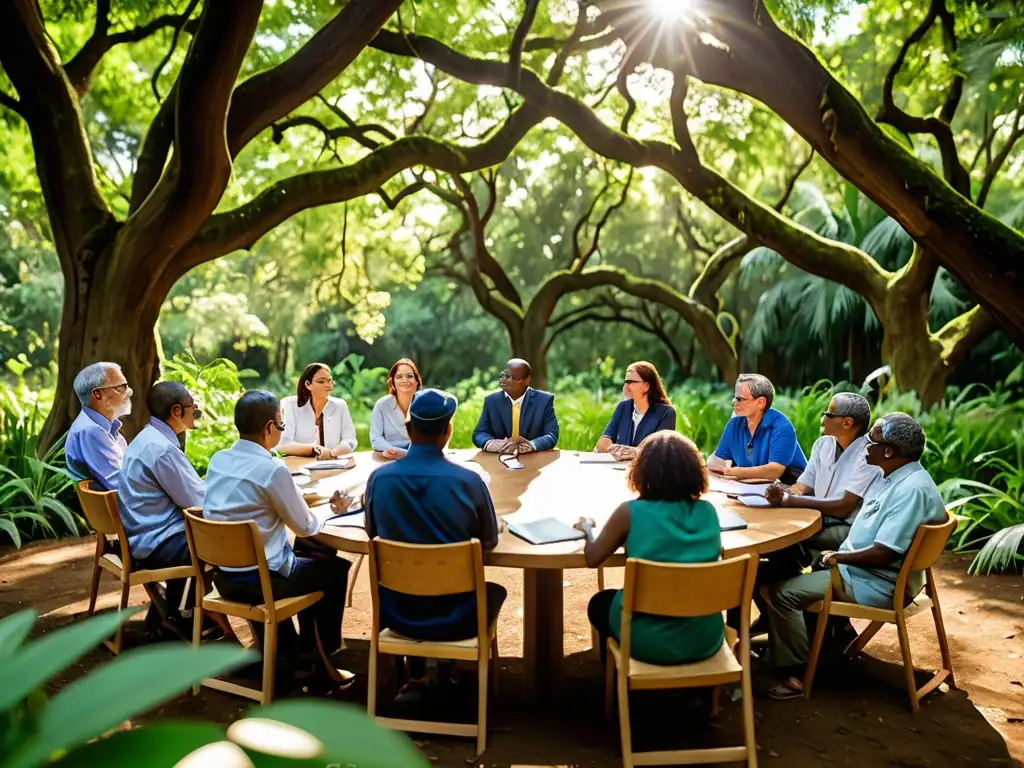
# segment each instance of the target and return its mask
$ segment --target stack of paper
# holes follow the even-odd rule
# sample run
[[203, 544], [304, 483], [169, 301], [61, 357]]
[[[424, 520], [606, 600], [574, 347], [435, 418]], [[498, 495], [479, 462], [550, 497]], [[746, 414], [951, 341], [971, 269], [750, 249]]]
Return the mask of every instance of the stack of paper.
[[355, 466], [355, 459], [351, 456], [347, 456], [339, 459], [318, 461], [308, 464], [302, 466], [302, 469], [309, 471], [317, 471], [340, 470], [349, 469]]
[[610, 453], [580, 453], [579, 458], [581, 464], [619, 464], [618, 460]]

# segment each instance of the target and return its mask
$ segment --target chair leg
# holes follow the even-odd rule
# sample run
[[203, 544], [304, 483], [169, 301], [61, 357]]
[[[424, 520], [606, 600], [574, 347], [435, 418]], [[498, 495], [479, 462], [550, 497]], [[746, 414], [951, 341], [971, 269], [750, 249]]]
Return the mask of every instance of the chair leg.
[[713, 717], [717, 717], [719, 713], [720, 693], [721, 686], [716, 685], [712, 689], [711, 713]]
[[[123, 633], [124, 623], [122, 622], [117, 629], [114, 640], [112, 650], [115, 655], [119, 655], [122, 649], [123, 639]], [[130, 583], [124, 581], [122, 588], [119, 604], [119, 610], [123, 611], [127, 608], [129, 599], [130, 589]]]
[[100, 555], [98, 553], [94, 561], [91, 582], [89, 607], [88, 608], [88, 615], [94, 615], [96, 604], [98, 597], [98, 592], [101, 573], [102, 570], [99, 564]]
[[[193, 612], [193, 646], [197, 649], [200, 647], [201, 641], [203, 618], [203, 610], [201, 600], [197, 600]], [[192, 695], [197, 695], [202, 684], [198, 683], [192, 686]]]
[[810, 698], [814, 678], [828, 622], [829, 614], [823, 610], [818, 615], [813, 643], [810, 652], [810, 657], [805, 672], [803, 683], [803, 691], [805, 698]]
[[860, 652], [877, 633], [885, 624], [885, 622], [877, 621], [872, 621], [858, 636], [850, 650], [849, 655], [854, 655]]
[[605, 671], [605, 691], [604, 695], [605, 715], [607, 721], [611, 721], [613, 710], [615, 691], [615, 679], [616, 669], [614, 659], [609, 651], [606, 658]]
[[[936, 630], [940, 653], [944, 669], [948, 672], [947, 680], [950, 688], [956, 688], [950, 652], [940, 606], [936, 592], [933, 588], [931, 591], [932, 607], [931, 609]], [[930, 583], [931, 577], [931, 573], [929, 569], [928, 579]]]
[[631, 742], [631, 736], [628, 699], [628, 684], [626, 675], [616, 669], [620, 734], [623, 768], [633, 768], [634, 764]]
[[757, 768], [757, 749], [755, 733], [755, 721], [749, 657], [744, 661], [744, 668], [741, 679], [742, 695], [742, 710], [744, 729], [744, 738], [747, 751], [747, 768]]
[[367, 716], [372, 719], [375, 718], [378, 681], [378, 666], [379, 656], [377, 648], [377, 642], [372, 640], [370, 646], [368, 675], [367, 706]]
[[365, 556], [360, 554], [356, 560], [354, 565], [350, 570], [348, 580], [345, 607], [352, 607], [353, 603], [353, 593], [357, 578]]
[[496, 700], [498, 696], [499, 676], [499, 654], [497, 637], [496, 633], [491, 642], [490, 655], [491, 653], [490, 670], [491, 678], [490, 682], [491, 688], [491, 697]]
[[479, 661], [478, 678], [478, 704], [477, 727], [477, 758], [486, 750], [487, 728], [488, 686], [489, 664], [485, 654]]
[[906, 626], [905, 617], [901, 614], [897, 614], [897, 626], [904, 666], [904, 674], [910, 701], [910, 708], [912, 713], [916, 713], [919, 709], [916, 684], [912, 657], [909, 636]]
[[274, 683], [276, 667], [276, 644], [278, 627], [276, 623], [267, 622], [264, 626], [263, 662], [262, 697], [261, 703], [265, 705], [273, 702], [274, 690]]
[[603, 567], [599, 567], [597, 575], [598, 585], [598, 590], [602, 592], [605, 588], [605, 576]]

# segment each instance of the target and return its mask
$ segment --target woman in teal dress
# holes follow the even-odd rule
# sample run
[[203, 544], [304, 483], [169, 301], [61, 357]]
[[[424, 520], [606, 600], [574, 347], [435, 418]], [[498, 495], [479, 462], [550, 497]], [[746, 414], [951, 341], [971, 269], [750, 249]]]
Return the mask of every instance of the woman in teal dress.
[[[697, 563], [718, 561], [722, 552], [721, 531], [715, 507], [700, 497], [707, 491], [707, 470], [703, 457], [693, 442], [676, 432], [664, 431], [652, 434], [642, 441], [628, 475], [629, 486], [639, 498], [621, 504], [613, 513], [597, 538], [593, 536], [594, 520], [583, 518], [575, 525], [586, 534], [585, 557], [589, 568], [598, 567], [623, 544], [628, 556], [662, 563]], [[644, 662], [663, 665], [688, 663], [708, 658], [718, 651], [724, 639], [724, 622], [721, 613], [697, 617], [667, 617], [633, 613], [631, 657]], [[601, 637], [601, 654], [605, 655], [608, 635], [620, 639], [622, 603], [622, 590], [603, 590], [592, 598], [588, 607], [588, 618]]]

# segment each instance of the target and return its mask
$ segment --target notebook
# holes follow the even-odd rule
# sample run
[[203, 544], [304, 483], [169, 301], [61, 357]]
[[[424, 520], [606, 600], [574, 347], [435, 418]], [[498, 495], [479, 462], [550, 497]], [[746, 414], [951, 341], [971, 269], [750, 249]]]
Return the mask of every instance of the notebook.
[[343, 458], [331, 460], [323, 460], [301, 466], [308, 471], [317, 471], [340, 470], [348, 469], [355, 466], [355, 459], [351, 455]]
[[529, 522], [514, 522], [506, 520], [509, 531], [530, 543], [536, 545], [563, 542], [584, 539], [583, 532], [573, 528], [569, 525], [555, 518], [548, 517]]
[[[620, 463], [611, 453], [580, 453], [579, 460], [581, 464], [610, 464], [614, 465]], [[625, 462], [624, 465], [629, 462]]]
[[742, 494], [736, 496], [735, 499], [745, 506], [750, 507], [769, 507], [770, 505], [767, 499], [763, 495], [755, 494]]
[[738, 515], [728, 510], [716, 508], [720, 525], [720, 529], [723, 531], [742, 530], [748, 527], [746, 521]]
[[335, 515], [326, 519], [325, 524], [344, 527], [350, 527], [365, 528], [365, 515], [363, 509], [360, 507], [354, 510], [350, 510], [343, 514]]

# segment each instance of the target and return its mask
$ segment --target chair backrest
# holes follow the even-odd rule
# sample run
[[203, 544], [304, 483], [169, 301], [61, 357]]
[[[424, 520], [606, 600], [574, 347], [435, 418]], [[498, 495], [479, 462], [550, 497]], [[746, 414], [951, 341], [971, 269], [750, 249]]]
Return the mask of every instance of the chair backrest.
[[194, 507], [185, 511], [186, 528], [190, 544], [199, 560], [214, 566], [233, 568], [243, 568], [259, 566], [263, 552], [262, 543], [257, 526], [253, 521], [212, 521], [202, 518]]
[[420, 596], [437, 596], [473, 592], [483, 580], [482, 548], [478, 539], [451, 544], [437, 545], [424, 545], [403, 543], [377, 538], [371, 542], [371, 580], [388, 589], [401, 593]]
[[932, 567], [941, 555], [957, 525], [956, 517], [947, 513], [947, 520], [941, 523], [933, 524], [923, 524], [919, 526], [907, 554], [904, 567], [912, 571], [923, 570]]
[[87, 520], [92, 528], [98, 533], [106, 535], [114, 535], [123, 536], [124, 532], [120, 520], [117, 498], [117, 491], [98, 490], [93, 488], [94, 481], [87, 479], [77, 482], [77, 494]]
[[691, 564], [663, 563], [634, 558], [627, 559], [625, 572], [620, 643], [624, 655], [630, 655], [632, 613], [641, 613], [672, 617], [693, 617], [710, 615], [739, 606], [741, 610], [741, 654], [745, 659], [749, 646], [749, 614], [755, 582], [758, 560], [756, 554], [747, 554], [725, 560]]
[[753, 555], [742, 555], [734, 558], [704, 563], [689, 564], [664, 563], [634, 558], [628, 558], [625, 573], [623, 605], [629, 600], [632, 612], [674, 617], [691, 617], [708, 615], [741, 605], [751, 598], [757, 562]]

